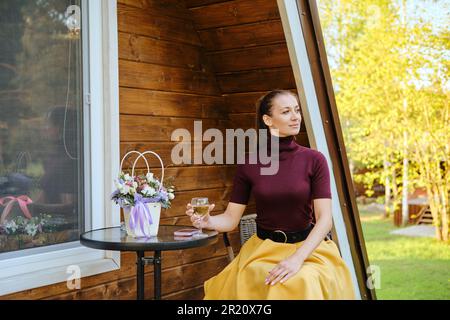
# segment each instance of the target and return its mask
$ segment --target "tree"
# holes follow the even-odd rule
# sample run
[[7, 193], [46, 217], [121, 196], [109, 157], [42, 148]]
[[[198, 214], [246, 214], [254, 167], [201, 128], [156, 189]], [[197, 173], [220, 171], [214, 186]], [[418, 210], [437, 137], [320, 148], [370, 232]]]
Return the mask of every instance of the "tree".
[[[397, 2], [377, 0], [358, 2], [343, 0], [319, 2], [326, 46], [329, 53], [331, 72], [341, 121], [354, 179], [365, 183], [369, 196], [373, 183], [378, 182], [385, 186], [385, 217], [396, 211], [402, 201], [404, 224], [408, 219], [408, 193], [417, 186], [426, 186], [435, 223], [439, 225], [440, 239], [448, 239], [448, 214], [449, 184], [448, 177], [450, 141], [448, 117], [448, 103], [449, 87], [448, 69], [449, 35], [447, 29], [434, 27], [421, 11], [425, 7], [423, 2], [401, 0]], [[370, 169], [359, 174], [355, 173], [358, 168]], [[436, 1], [444, 10], [448, 4]]]

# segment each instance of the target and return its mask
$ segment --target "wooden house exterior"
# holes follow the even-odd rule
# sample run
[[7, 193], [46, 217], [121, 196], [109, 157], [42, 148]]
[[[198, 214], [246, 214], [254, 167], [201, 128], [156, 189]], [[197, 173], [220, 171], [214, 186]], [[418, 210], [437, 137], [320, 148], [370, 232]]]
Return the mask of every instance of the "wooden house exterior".
[[[255, 126], [255, 100], [267, 91], [276, 88], [292, 90], [300, 95], [303, 118], [301, 131], [296, 140], [302, 145], [319, 149], [327, 155], [333, 174], [333, 206], [335, 221], [333, 234], [346, 260], [351, 266], [359, 297], [363, 299], [375, 299], [374, 291], [366, 287], [368, 262], [363, 239], [329, 73], [316, 5], [313, 0], [230, 0], [122, 0], [110, 1], [102, 7], [116, 13], [116, 33], [109, 36], [117, 49], [118, 87], [119, 152], [114, 154], [114, 165], [129, 150], [153, 150], [161, 156], [166, 166], [166, 176], [175, 178], [176, 195], [171, 208], [162, 211], [161, 224], [187, 225], [189, 221], [184, 214], [185, 206], [193, 196], [206, 196], [216, 204], [213, 214], [222, 212], [227, 206], [232, 186], [235, 164], [186, 164], [178, 165], [171, 163], [171, 150], [177, 142], [171, 140], [171, 133], [178, 128], [187, 128], [194, 138], [194, 120], [202, 120], [202, 132], [213, 127], [221, 130], [241, 128], [245, 130]], [[203, 282], [220, 271], [228, 264], [227, 253], [221, 234], [218, 242], [211, 246], [186, 250], [163, 252], [162, 293], [164, 299], [203, 299]], [[4, 294], [0, 299], [134, 299], [136, 294], [136, 258], [133, 252], [120, 253], [119, 265], [116, 269], [82, 277], [80, 289], [69, 289], [64, 281]], [[312, 83], [307, 84], [299, 62], [298, 41], [303, 42]], [[153, 267], [147, 266], [145, 270], [145, 296], [150, 300], [153, 296]], [[234, 252], [240, 251], [239, 229], [229, 233]], [[149, 158], [152, 171], [159, 175], [160, 169], [158, 160]], [[302, 39], [296, 38], [294, 18], [301, 26]], [[315, 90], [316, 109], [305, 90]], [[255, 204], [252, 197], [245, 214], [255, 213]]]

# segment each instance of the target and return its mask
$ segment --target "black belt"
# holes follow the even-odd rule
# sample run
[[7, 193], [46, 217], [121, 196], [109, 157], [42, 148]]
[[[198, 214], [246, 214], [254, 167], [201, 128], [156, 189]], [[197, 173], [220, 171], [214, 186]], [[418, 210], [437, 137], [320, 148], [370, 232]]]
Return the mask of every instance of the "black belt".
[[294, 243], [298, 242], [303, 241], [307, 238], [311, 230], [313, 229], [314, 225], [310, 224], [307, 228], [302, 231], [294, 232], [285, 232], [281, 230], [277, 230], [273, 231], [265, 230], [257, 226], [257, 235], [261, 240], [269, 239], [276, 242], [287, 243]]

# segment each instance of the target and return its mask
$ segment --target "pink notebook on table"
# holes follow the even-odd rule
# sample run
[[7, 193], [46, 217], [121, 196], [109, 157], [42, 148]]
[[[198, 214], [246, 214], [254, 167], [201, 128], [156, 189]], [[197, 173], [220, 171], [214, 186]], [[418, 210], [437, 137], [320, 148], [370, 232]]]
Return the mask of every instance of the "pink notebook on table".
[[174, 236], [183, 237], [187, 237], [192, 236], [199, 233], [199, 230], [195, 228], [183, 228], [185, 229], [180, 229], [174, 232]]

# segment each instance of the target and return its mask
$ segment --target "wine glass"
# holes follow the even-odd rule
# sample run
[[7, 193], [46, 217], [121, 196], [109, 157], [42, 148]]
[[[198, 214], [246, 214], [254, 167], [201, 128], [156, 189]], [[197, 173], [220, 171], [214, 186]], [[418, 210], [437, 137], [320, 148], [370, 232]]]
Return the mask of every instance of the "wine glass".
[[[194, 212], [193, 214], [201, 219], [203, 219], [209, 211], [209, 202], [207, 197], [196, 197], [191, 199], [191, 204], [193, 208]], [[206, 237], [208, 236], [205, 232], [204, 234], [201, 227], [199, 227], [199, 233], [194, 236], [199, 237]]]

